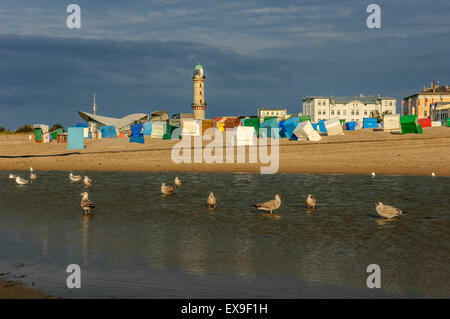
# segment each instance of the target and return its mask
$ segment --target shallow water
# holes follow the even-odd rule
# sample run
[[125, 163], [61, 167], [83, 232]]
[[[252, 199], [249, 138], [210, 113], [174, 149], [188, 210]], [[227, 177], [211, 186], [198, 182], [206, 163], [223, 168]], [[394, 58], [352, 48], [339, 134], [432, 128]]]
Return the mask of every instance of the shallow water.
[[[449, 201], [450, 178], [440, 177], [381, 176], [288, 174], [264, 175], [222, 173], [170, 173], [88, 172], [94, 184], [87, 190], [96, 207], [94, 216], [83, 216], [79, 205], [84, 184], [70, 183], [66, 172], [37, 172], [38, 178], [32, 185], [19, 186], [7, 178], [10, 172], [0, 172], [0, 273], [9, 273], [3, 278], [23, 281], [27, 285], [63, 297], [141, 298], [208, 297], [302, 298], [306, 297], [450, 297], [449, 258], [450, 254]], [[384, 220], [377, 215], [373, 204], [379, 200], [410, 212], [393, 220]], [[282, 207], [273, 215], [264, 214], [249, 207], [257, 201], [272, 199], [275, 193], [282, 194]], [[82, 289], [66, 288], [66, 267], [70, 264], [79, 264], [82, 271]], [[378, 264], [381, 268], [381, 289], [367, 289], [368, 264]], [[160, 196], [160, 182], [172, 183], [175, 176], [182, 178], [183, 186], [172, 196]], [[318, 198], [318, 208], [312, 212], [305, 209], [304, 200], [309, 192]], [[218, 210], [207, 209], [205, 202], [210, 190], [219, 200]]]

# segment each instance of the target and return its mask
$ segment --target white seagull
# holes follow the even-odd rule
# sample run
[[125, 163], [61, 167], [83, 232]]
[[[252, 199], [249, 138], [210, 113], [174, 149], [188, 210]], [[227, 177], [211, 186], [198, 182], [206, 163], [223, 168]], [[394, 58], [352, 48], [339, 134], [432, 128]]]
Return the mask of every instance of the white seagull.
[[436, 176], [434, 172], [432, 172], [431, 176], [434, 177]]
[[375, 204], [377, 213], [381, 216], [388, 219], [407, 213], [395, 207], [389, 205], [385, 205], [381, 202], [379, 202]]
[[312, 208], [314, 209], [316, 208], [317, 200], [316, 198], [312, 197], [311, 193], [310, 195], [309, 193], [306, 199], [306, 204], [308, 208]]
[[165, 185], [165, 183], [162, 183], [161, 188], [161, 190], [162, 194], [166, 195], [170, 195], [176, 188], [176, 186], [173, 186]]
[[34, 168], [30, 167], [30, 180], [33, 180], [37, 178], [36, 174], [34, 172], [33, 174], [33, 169]]
[[376, 177], [376, 176], [375, 172], [372, 172], [371, 175], [372, 177]]
[[95, 208], [95, 207], [92, 202], [88, 199], [88, 193], [86, 192], [84, 192], [79, 195], [83, 196], [81, 201], [80, 205], [84, 212], [84, 214], [89, 214], [91, 213], [91, 209]]
[[11, 179], [15, 179], [16, 177], [16, 175], [12, 174], [10, 174], [9, 177]]
[[182, 184], [181, 180], [177, 177], [175, 177], [174, 183], [176, 188], [180, 188]]
[[258, 203], [254, 205], [251, 206], [253, 207], [262, 210], [269, 211], [270, 214], [272, 214], [272, 210], [273, 211], [277, 209], [281, 206], [281, 197], [279, 194], [275, 194], [275, 199], [262, 203]]
[[86, 187], [90, 187], [92, 185], [92, 181], [88, 176], [84, 176], [84, 180], [83, 181]]
[[15, 178], [16, 183], [20, 185], [24, 185], [29, 183], [29, 180], [23, 179], [21, 177], [17, 176]]
[[81, 176], [79, 175], [73, 175], [73, 173], [71, 173], [70, 172], [69, 177], [72, 182], [77, 182], [81, 180]]
[[217, 204], [217, 199], [215, 197], [213, 192], [210, 192], [210, 193], [207, 199], [207, 203], [210, 208], [216, 208]]

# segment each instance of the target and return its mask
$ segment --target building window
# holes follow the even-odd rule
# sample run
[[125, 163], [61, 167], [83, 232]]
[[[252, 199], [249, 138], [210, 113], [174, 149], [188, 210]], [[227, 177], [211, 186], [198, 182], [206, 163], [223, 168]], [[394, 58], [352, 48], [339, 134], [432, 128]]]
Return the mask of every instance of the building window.
[[202, 91], [198, 92], [201, 94], [199, 95], [202, 95]]
[[346, 115], [346, 110], [343, 110], [343, 115]]
[[367, 115], [367, 110], [364, 110], [364, 115]]
[[390, 103], [389, 101], [389, 105], [392, 106], [393, 104], [392, 100]]
[[335, 113], [333, 109], [331, 112], [331, 115], [334, 115]]
[[355, 113], [355, 111], [353, 110], [351, 110], [351, 115], [354, 115]]
[[323, 116], [324, 115], [326, 115], [326, 110], [324, 108], [322, 111]]
[[427, 117], [427, 110], [424, 110], [424, 116]]
[[337, 110], [337, 115], [340, 115], [340, 110]]
[[321, 106], [321, 101], [318, 101], [318, 105]]
[[321, 110], [319, 108], [318, 113], [318, 115], [321, 115]]

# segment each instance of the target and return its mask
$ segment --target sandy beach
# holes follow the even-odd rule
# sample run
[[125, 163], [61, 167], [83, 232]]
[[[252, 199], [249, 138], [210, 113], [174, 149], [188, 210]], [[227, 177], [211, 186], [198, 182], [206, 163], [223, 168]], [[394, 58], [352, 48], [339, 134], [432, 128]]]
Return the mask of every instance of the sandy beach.
[[[450, 165], [448, 165], [450, 156], [450, 129], [446, 127], [424, 128], [424, 134], [396, 134], [368, 129], [346, 131], [344, 136], [324, 136], [320, 142], [293, 141], [280, 138], [279, 155], [279, 173], [317, 173], [370, 174], [373, 170], [378, 174], [407, 175], [429, 175], [434, 172], [439, 176], [450, 176]], [[192, 172], [241, 172], [260, 173], [260, 166], [268, 166], [261, 163], [203, 163], [174, 163], [171, 158], [171, 149], [180, 141], [155, 139], [145, 136], [145, 144], [130, 144], [127, 138], [91, 140], [86, 140], [86, 148], [82, 150], [68, 150], [67, 145], [54, 142], [42, 144], [30, 142], [27, 135], [0, 135], [0, 170], [12, 171], [19, 170], [27, 170], [32, 166], [34, 170], [85, 171], [97, 170], [102, 171], [169, 171]], [[211, 141], [203, 141], [203, 146], [207, 145]]]
[[24, 287], [21, 283], [15, 281], [5, 280], [0, 278], [0, 299], [42, 299], [55, 298], [50, 295], [35, 289], [29, 288]]

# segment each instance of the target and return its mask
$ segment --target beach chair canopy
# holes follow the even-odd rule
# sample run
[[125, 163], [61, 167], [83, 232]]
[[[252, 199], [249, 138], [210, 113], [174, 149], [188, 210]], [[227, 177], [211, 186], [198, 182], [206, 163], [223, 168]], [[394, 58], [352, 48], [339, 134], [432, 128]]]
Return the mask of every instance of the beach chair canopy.
[[283, 126], [283, 130], [285, 133], [286, 137], [290, 139], [297, 140], [298, 138], [293, 133], [295, 129], [300, 122], [300, 118], [298, 117], [292, 117], [284, 121]]
[[413, 133], [422, 134], [423, 130], [418, 120], [417, 115], [405, 115], [400, 118], [400, 121], [402, 134], [406, 134]]
[[157, 122], [152, 122], [152, 128], [151, 137], [154, 138], [163, 138], [163, 137], [166, 132], [167, 123], [164, 121], [155, 121]]
[[188, 118], [186, 119], [182, 119], [182, 135], [185, 136], [200, 136], [201, 132], [201, 120], [197, 120]]
[[72, 150], [79, 149], [83, 149], [85, 148], [84, 139], [84, 128], [82, 127], [69, 127], [68, 130], [68, 149]]
[[235, 128], [236, 145], [239, 146], [254, 145], [254, 138], [256, 138], [256, 134], [255, 130], [253, 126], [239, 126]]
[[151, 135], [152, 131], [152, 124], [151, 122], [147, 122], [143, 124], [144, 129], [143, 130], [143, 135]]
[[130, 127], [131, 132], [131, 136], [143, 136], [143, 124], [141, 123], [135, 123], [137, 124], [132, 124]]
[[261, 125], [260, 131], [260, 135], [264, 137], [279, 138], [280, 136], [280, 128], [279, 126], [276, 118], [270, 118], [272, 119], [265, 120]]
[[325, 121], [324, 125], [328, 136], [338, 135], [339, 134], [343, 134], [343, 129], [341, 125], [340, 120], [337, 118], [333, 118], [335, 119], [332, 119]]
[[400, 119], [400, 114], [385, 114], [383, 120], [383, 129], [386, 130], [401, 130]]
[[[104, 126], [100, 127], [101, 137], [104, 138], [117, 138], [117, 132], [115, 127], [111, 125], [109, 126]], [[83, 129], [82, 127], [81, 129]]]
[[294, 131], [294, 135], [300, 140], [319, 141], [321, 140], [321, 137], [318, 132], [314, 130], [313, 126], [311, 125], [310, 121], [306, 121], [298, 124]]
[[243, 126], [248, 126], [254, 127], [255, 131], [257, 136], [259, 136], [259, 130], [261, 123], [259, 118], [246, 118], [242, 120], [243, 122]]
[[363, 118], [363, 128], [376, 128], [377, 126], [377, 119], [375, 118]]

